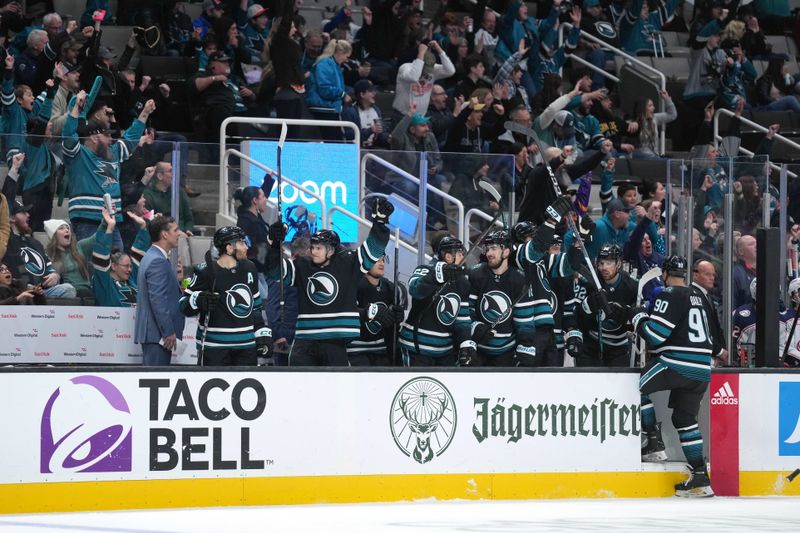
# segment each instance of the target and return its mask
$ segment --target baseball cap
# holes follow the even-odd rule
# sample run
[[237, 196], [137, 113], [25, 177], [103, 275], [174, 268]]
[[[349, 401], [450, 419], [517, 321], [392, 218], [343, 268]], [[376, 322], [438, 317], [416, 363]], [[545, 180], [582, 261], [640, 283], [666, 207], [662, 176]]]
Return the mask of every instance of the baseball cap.
[[559, 127], [563, 128], [565, 138], [574, 135], [575, 131], [574, 124], [574, 116], [569, 111], [563, 110], [555, 114], [554, 121]]
[[222, 10], [223, 8], [221, 0], [204, 0], [202, 7], [204, 12], [209, 9], [213, 8], [215, 9]]
[[11, 206], [11, 214], [12, 216], [18, 213], [28, 213], [32, 210], [33, 206], [31, 204], [23, 205], [19, 200], [15, 200]]
[[56, 231], [63, 225], [69, 226], [69, 223], [67, 221], [60, 219], [51, 219], [43, 222], [44, 226], [46, 234], [47, 234], [48, 240], [52, 238]]
[[87, 123], [79, 126], [78, 131], [78, 135], [81, 137], [87, 137], [92, 135], [106, 133], [110, 133], [110, 130], [101, 122], [96, 120], [92, 120]]
[[629, 212], [625, 207], [624, 203], [618, 198], [613, 198], [608, 204], [606, 208], [606, 212], [609, 216], [615, 212], [620, 211], [627, 213]]
[[247, 18], [250, 19], [256, 18], [267, 14], [268, 10], [259, 4], [254, 4], [247, 8]]
[[425, 117], [418, 113], [414, 113], [414, 114], [411, 119], [410, 126], [415, 126], [427, 123], [430, 119], [432, 117]]
[[364, 92], [371, 91], [375, 92], [376, 88], [370, 80], [365, 79], [361, 79], [354, 84], [353, 88], [353, 92], [356, 96]]
[[599, 0], [584, 0], [583, 2], [583, 6], [585, 9], [587, 8], [599, 6], [600, 4]]
[[97, 53], [98, 58], [103, 59], [112, 59], [117, 56], [113, 53], [113, 52], [111, 48], [103, 46], [101, 46], [98, 51], [98, 55]]

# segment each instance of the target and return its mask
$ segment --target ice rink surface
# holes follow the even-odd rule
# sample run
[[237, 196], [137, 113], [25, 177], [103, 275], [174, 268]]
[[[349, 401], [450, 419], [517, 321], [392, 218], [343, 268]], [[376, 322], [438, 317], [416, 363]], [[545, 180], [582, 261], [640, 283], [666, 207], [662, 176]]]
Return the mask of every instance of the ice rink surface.
[[175, 533], [270, 531], [281, 532], [365, 532], [373, 533], [426, 532], [489, 532], [504, 533], [554, 531], [652, 532], [657, 531], [798, 531], [800, 527], [800, 501], [796, 498], [718, 498], [687, 500], [675, 498], [651, 499], [548, 500], [503, 502], [489, 501], [419, 502], [379, 504], [321, 505], [223, 508], [146, 511], [130, 511], [0, 516], [0, 530], [27, 532], [80, 532], [103, 533], [156, 532]]

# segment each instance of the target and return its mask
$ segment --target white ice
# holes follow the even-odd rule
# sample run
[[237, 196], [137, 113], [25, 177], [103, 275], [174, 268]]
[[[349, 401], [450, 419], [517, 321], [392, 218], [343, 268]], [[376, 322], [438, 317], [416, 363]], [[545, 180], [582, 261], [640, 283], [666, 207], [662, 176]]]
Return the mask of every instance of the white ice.
[[152, 532], [179, 533], [270, 531], [281, 532], [414, 533], [435, 532], [485, 532], [508, 533], [550, 531], [677, 532], [744, 531], [798, 531], [800, 527], [800, 500], [796, 498], [718, 498], [688, 500], [675, 498], [579, 500], [410, 502], [406, 503], [248, 507], [143, 511], [123, 511], [0, 516], [0, 530], [27, 532], [75, 532], [108, 533]]

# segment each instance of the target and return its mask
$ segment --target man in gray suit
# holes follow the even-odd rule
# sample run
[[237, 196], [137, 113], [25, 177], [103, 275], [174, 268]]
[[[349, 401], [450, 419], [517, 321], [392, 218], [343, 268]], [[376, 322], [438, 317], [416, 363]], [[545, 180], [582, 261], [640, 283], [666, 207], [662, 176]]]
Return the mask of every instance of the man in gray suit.
[[178, 246], [180, 233], [173, 217], [157, 216], [150, 224], [149, 229], [152, 245], [141, 261], [138, 276], [139, 293], [137, 298], [135, 342], [142, 345], [143, 361], [144, 366], [164, 366], [170, 364], [172, 351], [176, 348], [176, 339], [182, 338], [185, 319], [178, 306], [181, 293], [175, 270], [169, 259], [169, 252]]

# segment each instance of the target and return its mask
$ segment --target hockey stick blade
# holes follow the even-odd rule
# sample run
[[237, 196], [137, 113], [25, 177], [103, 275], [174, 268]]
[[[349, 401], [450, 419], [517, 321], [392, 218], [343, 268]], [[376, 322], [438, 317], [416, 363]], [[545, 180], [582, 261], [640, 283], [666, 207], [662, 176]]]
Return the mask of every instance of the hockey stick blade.
[[651, 281], [655, 279], [660, 278], [662, 274], [661, 268], [656, 266], [652, 268], [645, 273], [641, 276], [638, 282], [637, 293], [637, 305], [641, 305], [643, 300], [643, 290], [646, 285]]
[[505, 121], [504, 126], [509, 132], [516, 133], [527, 136], [533, 139], [537, 144], [540, 143], [537, 135], [533, 129], [522, 125], [512, 121]]
[[281, 130], [279, 139], [278, 143], [278, 147], [282, 149], [284, 145], [287, 136], [288, 128], [286, 122], [282, 122], [281, 125]]
[[480, 180], [477, 185], [493, 198], [493, 200], [499, 204], [501, 204], [501, 196], [498, 190], [492, 185], [488, 182], [484, 180]]

